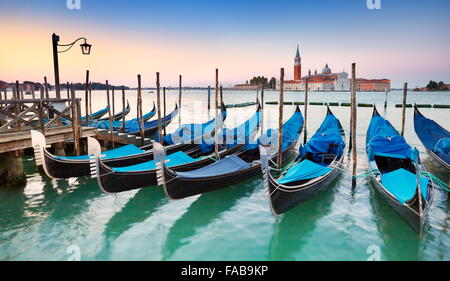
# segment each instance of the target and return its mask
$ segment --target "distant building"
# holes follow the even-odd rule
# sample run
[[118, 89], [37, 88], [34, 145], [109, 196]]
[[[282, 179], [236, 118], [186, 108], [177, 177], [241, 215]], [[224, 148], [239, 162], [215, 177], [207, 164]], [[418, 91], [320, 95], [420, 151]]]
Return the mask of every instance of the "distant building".
[[238, 84], [233, 86], [233, 89], [240, 90], [256, 90], [261, 88], [262, 87], [261, 85], [253, 84]]
[[[308, 89], [312, 91], [351, 91], [351, 81], [348, 77], [348, 73], [344, 71], [336, 73], [333, 73], [327, 63], [321, 73], [317, 73], [317, 69], [313, 75], [310, 70], [307, 75], [302, 78], [301, 75], [301, 58], [298, 45], [294, 62], [294, 80], [284, 80], [284, 90], [301, 91], [305, 90], [306, 81], [308, 81]], [[356, 86], [357, 91], [383, 91], [390, 90], [390, 80], [386, 79], [366, 79], [358, 78]], [[280, 90], [280, 84], [278, 80], [276, 88]]]

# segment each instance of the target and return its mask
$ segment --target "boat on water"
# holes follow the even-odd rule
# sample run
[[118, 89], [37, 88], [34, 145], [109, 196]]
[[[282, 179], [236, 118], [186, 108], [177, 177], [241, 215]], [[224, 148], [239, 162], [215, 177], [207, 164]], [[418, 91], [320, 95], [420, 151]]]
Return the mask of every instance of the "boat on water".
[[[261, 173], [261, 165], [258, 144], [265, 143], [275, 144], [277, 139], [278, 130], [270, 129], [253, 143], [246, 144], [242, 149], [205, 167], [185, 172], [172, 170], [165, 162], [166, 158], [164, 148], [160, 145], [155, 144], [154, 148], [155, 160], [158, 167], [158, 184], [163, 186], [166, 194], [170, 199], [181, 199], [187, 197], [217, 190], [245, 180]], [[303, 117], [298, 106], [291, 118], [283, 124], [282, 149], [282, 157], [288, 157], [294, 149], [303, 126]], [[278, 156], [276, 151], [269, 156], [274, 159]], [[267, 137], [271, 138], [269, 142], [263, 139]]]
[[424, 116], [418, 109], [416, 105], [414, 105], [414, 128], [417, 135], [431, 157], [437, 161], [441, 165], [450, 171], [450, 132], [444, 128], [434, 121]]
[[[86, 176], [91, 174], [95, 167], [91, 167], [90, 158], [96, 159], [93, 155], [99, 155], [105, 165], [113, 167], [120, 167], [133, 165], [153, 160], [153, 155], [152, 146], [138, 147], [132, 144], [109, 150], [103, 152], [99, 152], [96, 145], [98, 142], [94, 139], [88, 137], [88, 154], [79, 156], [60, 156], [52, 154], [48, 151], [44, 135], [36, 130], [31, 130], [32, 145], [34, 149], [35, 158], [37, 166], [43, 166], [43, 169], [49, 178], [65, 178]], [[197, 140], [194, 139], [186, 142], [168, 145], [166, 148], [169, 153], [188, 150], [194, 147]], [[226, 109], [219, 114], [219, 124], [223, 123], [226, 116]], [[204, 131], [209, 136], [212, 132]], [[197, 138], [204, 138], [202, 136]]]
[[[148, 186], [152, 186], [157, 185], [157, 167], [154, 160], [135, 165], [123, 167], [113, 167], [105, 165], [99, 157], [95, 164], [97, 178], [99, 186], [104, 192], [111, 193], [121, 192]], [[215, 162], [216, 160], [212, 154], [214, 147], [206, 144], [214, 142], [214, 133], [208, 133], [209, 138], [203, 140], [188, 150], [171, 153], [166, 156], [166, 165], [175, 171], [189, 171], [203, 167]], [[240, 138], [244, 135], [252, 137], [257, 133], [261, 120], [261, 107], [258, 107], [256, 113], [249, 119], [235, 129], [239, 134], [231, 136], [223, 134], [225, 137], [232, 138], [224, 140], [220, 146], [219, 157], [221, 158], [234, 153], [242, 148]], [[206, 124], [212, 124], [211, 129], [215, 128], [214, 119]], [[219, 139], [221, 138], [221, 134], [219, 134]]]
[[421, 163], [418, 150], [410, 146], [406, 141], [391, 124], [389, 121], [380, 116], [375, 106], [366, 137], [366, 149], [370, 171], [369, 175], [376, 189], [393, 209], [421, 236], [423, 232], [425, 218], [428, 212], [432, 202], [434, 190], [434, 181], [427, 175], [425, 167]]
[[[144, 122], [144, 129], [143, 127], [144, 135], [145, 137], [149, 137], [153, 135], [157, 132], [158, 128], [158, 121], [156, 118], [155, 120]], [[137, 120], [134, 121], [129, 123], [125, 130], [120, 130], [120, 132], [127, 133], [133, 135], [140, 136], [141, 134], [141, 122]], [[178, 112], [178, 106], [176, 103], [173, 111], [167, 115], [161, 118], [161, 125], [163, 128], [169, 125], [173, 119], [177, 116]]]
[[[131, 110], [128, 100], [127, 101], [127, 105], [125, 109], [125, 110], [119, 112], [114, 114], [114, 116], [112, 116], [112, 121], [118, 121], [120, 120], [127, 115], [128, 115]], [[104, 117], [100, 118], [98, 120], [94, 120], [97, 122], [108, 121], [109, 123], [109, 116]]]
[[265, 147], [260, 145], [260, 151], [265, 188], [268, 195], [271, 210], [274, 215], [280, 215], [300, 203], [312, 197], [324, 189], [339, 175], [344, 157], [343, 151], [345, 147], [345, 134], [341, 124], [328, 107], [327, 114], [320, 127], [305, 145], [301, 146], [297, 157], [279, 177], [275, 178], [270, 171], [270, 165]]
[[90, 120], [98, 119], [102, 117], [106, 114], [108, 113], [108, 107], [106, 107], [102, 109], [95, 112], [90, 115], [86, 116], [82, 116], [81, 119], [82, 124], [85, 125], [87, 117]]
[[[139, 122], [141, 120], [138, 118], [133, 118], [133, 119], [125, 121], [125, 126], [123, 121], [113, 121], [112, 126], [114, 131], [124, 131], [124, 127], [125, 131], [131, 125], [135, 123], [135, 122]], [[156, 107], [154, 101], [153, 103], [153, 108], [148, 112], [142, 116], [142, 121], [146, 122], [153, 117], [156, 113]], [[96, 124], [95, 127], [99, 129], [110, 129], [110, 122], [108, 121], [101, 121]]]

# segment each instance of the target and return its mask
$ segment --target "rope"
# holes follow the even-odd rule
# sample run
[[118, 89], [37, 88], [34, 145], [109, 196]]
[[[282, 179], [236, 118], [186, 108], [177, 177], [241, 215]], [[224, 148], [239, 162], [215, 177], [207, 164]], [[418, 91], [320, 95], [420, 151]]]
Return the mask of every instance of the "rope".
[[424, 176], [428, 176], [431, 179], [441, 188], [447, 191], [448, 192], [450, 192], [449, 185], [448, 185], [431, 173], [429, 172], [420, 172], [420, 175]]

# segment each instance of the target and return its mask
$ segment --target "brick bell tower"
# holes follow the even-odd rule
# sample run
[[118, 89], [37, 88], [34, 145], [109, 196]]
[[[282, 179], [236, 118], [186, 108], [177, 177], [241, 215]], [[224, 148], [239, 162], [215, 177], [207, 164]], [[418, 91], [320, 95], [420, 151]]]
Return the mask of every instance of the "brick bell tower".
[[297, 49], [296, 54], [294, 66], [294, 80], [295, 82], [299, 82], [301, 79], [301, 59], [299, 51], [299, 47], [297, 44]]

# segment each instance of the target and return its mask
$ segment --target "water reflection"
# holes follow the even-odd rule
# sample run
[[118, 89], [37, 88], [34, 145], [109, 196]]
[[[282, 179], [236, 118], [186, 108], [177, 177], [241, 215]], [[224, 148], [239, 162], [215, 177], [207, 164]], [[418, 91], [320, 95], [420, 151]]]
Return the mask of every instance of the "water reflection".
[[[404, 221], [372, 186], [367, 187], [371, 190], [370, 195], [370, 202], [374, 212], [374, 219], [380, 236], [384, 242], [384, 247], [382, 247], [382, 260], [419, 260], [422, 255], [420, 252], [421, 250], [421, 241], [417, 233]], [[369, 186], [373, 183], [368, 182]], [[397, 250], [402, 248], [402, 251]]]
[[189, 243], [189, 238], [195, 235], [199, 228], [207, 226], [215, 220], [221, 218], [219, 216], [237, 204], [240, 199], [250, 196], [258, 184], [259, 180], [255, 179], [250, 179], [241, 184], [232, 186], [216, 191], [200, 195], [189, 207], [185, 213], [173, 224], [168, 233], [162, 251], [164, 261], [165, 260], [169, 259], [179, 248]]
[[269, 247], [269, 260], [295, 260], [299, 259], [294, 255], [301, 251], [302, 246], [307, 243], [307, 236], [316, 228], [316, 224], [319, 219], [330, 213], [331, 208], [330, 208], [335, 194], [334, 189], [335, 189], [340, 177], [338, 177], [324, 190], [314, 197], [300, 204], [277, 218], [273, 228], [274, 228], [273, 235]]
[[114, 214], [105, 225], [105, 228], [103, 232], [104, 240], [104, 244], [102, 249], [97, 256], [103, 259], [107, 258], [103, 255], [110, 253], [111, 246], [118, 237], [138, 223], [145, 221], [149, 216], [163, 205], [169, 202], [163, 191], [159, 188], [155, 187], [141, 188], [123, 207], [122, 209]]

